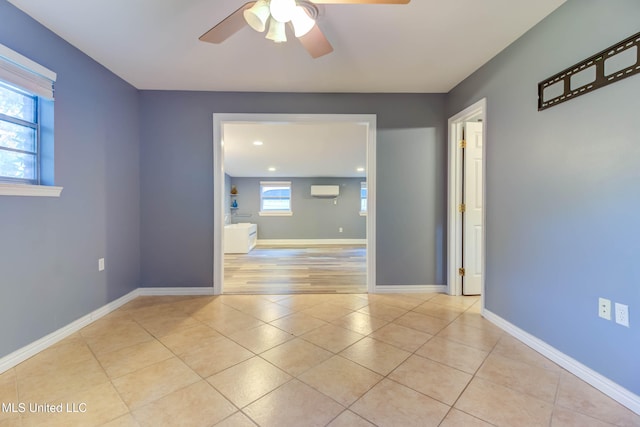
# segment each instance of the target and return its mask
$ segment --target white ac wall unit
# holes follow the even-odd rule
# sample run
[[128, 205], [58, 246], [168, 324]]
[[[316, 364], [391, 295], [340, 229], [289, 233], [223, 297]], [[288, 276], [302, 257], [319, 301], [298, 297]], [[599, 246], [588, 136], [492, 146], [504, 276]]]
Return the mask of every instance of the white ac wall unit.
[[311, 185], [311, 196], [316, 197], [337, 197], [339, 194], [339, 185]]

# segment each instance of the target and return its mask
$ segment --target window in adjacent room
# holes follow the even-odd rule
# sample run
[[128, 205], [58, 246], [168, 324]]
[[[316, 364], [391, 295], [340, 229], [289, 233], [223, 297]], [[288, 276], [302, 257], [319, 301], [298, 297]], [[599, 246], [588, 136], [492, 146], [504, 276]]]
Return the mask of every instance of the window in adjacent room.
[[367, 211], [367, 183], [365, 182], [361, 182], [360, 191], [360, 215], [366, 215]]
[[0, 181], [3, 185], [1, 194], [40, 195], [59, 195], [59, 187], [55, 187], [58, 194], [21, 194], [21, 186], [53, 186], [53, 85], [56, 74], [0, 44]]
[[292, 215], [291, 204], [291, 182], [279, 181], [264, 181], [260, 183], [260, 215]]

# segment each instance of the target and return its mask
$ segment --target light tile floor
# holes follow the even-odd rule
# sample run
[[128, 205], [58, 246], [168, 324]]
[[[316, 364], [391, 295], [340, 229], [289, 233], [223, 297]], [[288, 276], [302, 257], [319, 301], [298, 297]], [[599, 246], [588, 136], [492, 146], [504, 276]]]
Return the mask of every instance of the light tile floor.
[[[478, 297], [449, 297], [441, 294], [380, 295], [316, 294], [200, 297], [141, 297], [12, 369], [0, 375], [0, 401], [6, 405], [0, 415], [0, 426], [256, 426], [403, 426], [508, 426], [640, 426], [639, 417], [480, 317]], [[31, 412], [30, 404], [62, 405], [63, 413]]]

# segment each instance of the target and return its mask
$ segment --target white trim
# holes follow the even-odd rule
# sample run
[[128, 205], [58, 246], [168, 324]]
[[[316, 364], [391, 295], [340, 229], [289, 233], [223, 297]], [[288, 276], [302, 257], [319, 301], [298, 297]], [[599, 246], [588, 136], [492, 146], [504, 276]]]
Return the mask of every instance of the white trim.
[[367, 244], [367, 239], [259, 239], [256, 245], [271, 245], [275, 246], [284, 245], [330, 245], [328, 244], [337, 245], [363, 245]]
[[0, 358], [0, 374], [10, 369], [40, 352], [55, 344], [65, 338], [75, 333], [81, 329], [115, 310], [139, 296], [139, 288], [133, 291], [76, 320], [57, 330], [17, 350], [4, 357]]
[[415, 293], [447, 293], [447, 285], [377, 285], [376, 288], [376, 293], [408, 293], [406, 294]]
[[289, 181], [267, 180], [265, 181], [260, 181], [260, 185], [263, 186], [291, 186], [293, 182]]
[[64, 187], [39, 185], [19, 184], [0, 183], [0, 196], [27, 196], [50, 197], [59, 197]]
[[224, 198], [226, 195], [224, 165], [224, 154], [222, 134], [224, 122], [222, 115], [214, 113], [213, 118], [213, 193], [212, 195], [214, 208], [213, 217], [213, 291], [215, 295], [222, 294], [224, 275], [224, 239], [225, 211]]
[[214, 295], [212, 287], [150, 287], [148, 288], [138, 288], [137, 291], [139, 296], [195, 296]]
[[376, 214], [375, 210], [376, 170], [376, 135], [377, 119], [375, 114], [279, 114], [213, 113], [213, 176], [214, 186], [213, 203], [214, 207], [213, 250], [214, 255], [213, 266], [213, 283], [214, 295], [223, 293], [224, 269], [223, 232], [225, 216], [223, 198], [225, 194], [224, 183], [224, 171], [223, 126], [227, 123], [257, 122], [278, 123], [318, 122], [336, 122], [359, 123], [367, 125], [367, 149], [366, 180], [368, 184], [368, 210], [366, 227], [367, 231], [367, 251], [366, 255], [367, 273], [367, 292], [372, 293], [376, 292]]
[[[525, 344], [618, 402], [636, 413], [640, 414], [640, 397], [563, 353], [541, 340], [514, 325], [488, 310], [482, 308], [482, 315], [488, 320]], [[186, 287], [184, 288], [138, 288], [125, 295], [41, 338], [5, 356], [0, 359], [0, 374], [8, 370], [117, 309], [139, 296], [192, 295], [196, 296], [213, 294], [213, 289], [209, 287]], [[381, 285], [376, 287], [377, 293], [414, 293], [445, 292], [447, 288], [445, 285]]]
[[543, 341], [512, 324], [506, 320], [488, 310], [483, 309], [482, 314], [485, 318], [511, 335], [523, 343], [554, 362], [560, 366], [594, 387], [614, 400], [638, 414], [640, 414], [640, 396], [635, 394], [565, 354]]
[[[449, 172], [448, 181], [448, 235], [447, 239], [448, 247], [447, 267], [448, 277], [447, 292], [451, 295], [462, 295], [462, 282], [457, 269], [462, 263], [462, 249], [459, 243], [462, 238], [462, 221], [457, 208], [462, 200], [461, 184], [462, 168], [461, 152], [458, 147], [458, 142], [461, 138], [460, 134], [462, 123], [472, 117], [480, 118], [483, 122], [483, 170], [485, 174], [482, 191], [486, 196], [486, 155], [487, 133], [487, 100], [484, 98], [448, 119], [449, 140], [448, 145]], [[481, 307], [484, 307], [484, 303], [486, 268], [486, 197], [484, 197], [485, 203], [482, 215], [482, 252], [481, 261], [482, 265], [481, 294]]]
[[377, 115], [362, 115], [363, 121], [367, 121], [367, 153], [366, 166], [367, 198], [366, 232], [367, 244], [366, 262], [367, 266], [367, 292], [372, 293], [377, 293], [376, 256], [376, 249], [377, 245], [376, 234], [376, 220], [377, 216], [376, 205], [377, 183]]
[[44, 67], [4, 46], [0, 45], [0, 80], [7, 83], [12, 86], [37, 96], [52, 100], [54, 99], [54, 90], [53, 86], [56, 75], [52, 72]]
[[293, 212], [291, 211], [261, 211], [257, 214], [260, 216], [293, 216]]
[[0, 57], [3, 57], [12, 62], [20, 66], [46, 78], [54, 82], [55, 82], [57, 78], [57, 74], [43, 66], [28, 58], [1, 44], [0, 45]]
[[57, 343], [63, 339], [77, 332], [81, 329], [119, 308], [125, 304], [140, 296], [172, 296], [191, 295], [196, 296], [213, 295], [213, 289], [209, 287], [185, 287], [183, 288], [138, 288], [123, 296], [47, 335], [15, 351], [4, 357], [0, 358], [0, 374], [12, 368], [31, 357]]

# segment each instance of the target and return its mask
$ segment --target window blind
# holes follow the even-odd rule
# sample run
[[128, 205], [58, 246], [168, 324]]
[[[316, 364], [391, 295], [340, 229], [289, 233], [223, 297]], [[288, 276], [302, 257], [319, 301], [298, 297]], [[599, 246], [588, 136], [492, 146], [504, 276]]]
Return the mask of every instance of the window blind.
[[33, 94], [50, 100], [54, 100], [54, 83], [56, 79], [56, 74], [44, 67], [8, 48], [0, 44], [0, 80], [4, 81], [9, 84]]

